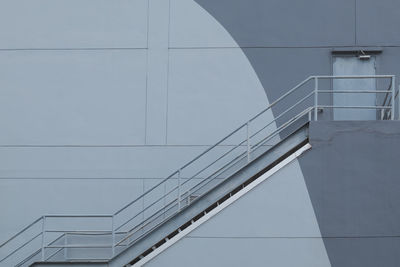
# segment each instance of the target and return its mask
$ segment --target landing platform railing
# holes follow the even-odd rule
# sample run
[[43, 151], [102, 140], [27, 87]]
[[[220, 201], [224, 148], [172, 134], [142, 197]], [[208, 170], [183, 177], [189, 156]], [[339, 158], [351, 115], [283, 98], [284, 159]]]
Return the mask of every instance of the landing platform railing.
[[[312, 76], [303, 81], [270, 104], [267, 108], [259, 113], [212, 146], [113, 214], [105, 215], [44, 215], [0, 245], [0, 266], [28, 266], [31, 262], [44, 261], [91, 261], [111, 259], [119, 253], [195, 201], [240, 168], [248, 164], [260, 154], [266, 152], [300, 124], [313, 120], [335, 120], [334, 110], [344, 109], [350, 112], [356, 110], [375, 110], [374, 120], [394, 120], [400, 118], [398, 91], [395, 90], [395, 75], [374, 75], [372, 76]], [[360, 88], [332, 89], [333, 81], [340, 80], [369, 80], [378, 81], [384, 88], [377, 90], [364, 90]], [[336, 94], [351, 94], [354, 101], [351, 105], [344, 105], [333, 102]], [[359, 102], [355, 95], [374, 95], [376, 100], [374, 105]]]

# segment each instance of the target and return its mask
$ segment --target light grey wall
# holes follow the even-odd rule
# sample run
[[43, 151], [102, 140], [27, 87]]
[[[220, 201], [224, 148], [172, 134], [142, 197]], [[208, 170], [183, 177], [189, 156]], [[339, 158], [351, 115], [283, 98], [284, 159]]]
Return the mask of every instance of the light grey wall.
[[0, 31], [2, 35], [0, 43], [0, 49], [20, 49], [68, 49], [119, 48], [147, 48], [147, 0], [115, 0], [112, 4], [106, 0], [95, 1], [87, 0], [80, 1], [76, 0], [66, 1], [37, 0], [33, 1], [25, 0], [2, 0], [1, 4], [0, 17]]
[[[170, 0], [62, 1], [5, 1], [0, 2], [0, 125], [0, 190], [1, 200], [0, 243], [42, 214], [55, 213], [112, 213], [201, 152], [268, 105], [267, 96], [250, 62], [227, 31], [208, 13], [193, 1]], [[194, 49], [185, 45], [185, 32], [194, 29], [181, 27], [192, 23], [197, 24], [196, 31], [201, 36]], [[214, 37], [223, 39], [230, 49], [208, 49], [203, 44]], [[170, 42], [182, 44], [182, 48], [171, 48]]]

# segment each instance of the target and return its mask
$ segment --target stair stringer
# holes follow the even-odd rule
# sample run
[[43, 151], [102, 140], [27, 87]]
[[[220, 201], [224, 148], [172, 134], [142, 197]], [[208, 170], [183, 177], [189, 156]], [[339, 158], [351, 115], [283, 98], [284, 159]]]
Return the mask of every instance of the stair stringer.
[[290, 163], [306, 151], [312, 147], [308, 142], [307, 144], [303, 146], [285, 159], [269, 170], [263, 174], [257, 179], [252, 182], [241, 190], [225, 201], [220, 204], [215, 208], [196, 221], [186, 228], [162, 245], [146, 256], [138, 262], [129, 266], [135, 267], [139, 267], [143, 266], [158, 255], [173, 245], [191, 232], [214, 216], [249, 192], [254, 188], [269, 178], [281, 169]]

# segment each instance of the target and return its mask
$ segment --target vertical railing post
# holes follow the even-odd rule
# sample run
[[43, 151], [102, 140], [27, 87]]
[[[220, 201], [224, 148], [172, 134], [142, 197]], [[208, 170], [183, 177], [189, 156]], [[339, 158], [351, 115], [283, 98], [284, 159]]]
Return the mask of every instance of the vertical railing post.
[[392, 76], [391, 81], [392, 102], [391, 109], [391, 120], [394, 120], [395, 118], [395, 109], [396, 105], [395, 102], [396, 104], [395, 95], [395, 76]]
[[41, 249], [41, 261], [45, 261], [45, 233], [46, 229], [45, 226], [46, 220], [46, 216], [43, 216], [42, 221], [42, 232]]
[[112, 218], [112, 259], [115, 255], [115, 243], [116, 245], [115, 239], [116, 241], [115, 236], [115, 215], [113, 215]]
[[318, 119], [318, 77], [314, 77], [315, 81], [314, 98], [314, 120], [317, 121]]
[[164, 182], [164, 191], [163, 206], [163, 216], [165, 219], [166, 215], [166, 203], [167, 205], [166, 200], [166, 182]]
[[250, 131], [249, 127], [250, 121], [248, 121], [246, 125], [247, 135], [247, 162], [250, 162], [251, 144], [250, 143]]
[[178, 172], [178, 211], [182, 210], [181, 209], [181, 169], [179, 169]]
[[[144, 229], [143, 224], [145, 220], [145, 196], [142, 196], [142, 212], [141, 210], [142, 218], [142, 225], [141, 227], [143, 233], [144, 231]], [[145, 184], [143, 179], [143, 185], [142, 183], [143, 188], [143, 192], [145, 192]]]
[[65, 233], [64, 236], [64, 259], [66, 262], [68, 257], [67, 252], [67, 243], [68, 245], [67, 238], [67, 233]]

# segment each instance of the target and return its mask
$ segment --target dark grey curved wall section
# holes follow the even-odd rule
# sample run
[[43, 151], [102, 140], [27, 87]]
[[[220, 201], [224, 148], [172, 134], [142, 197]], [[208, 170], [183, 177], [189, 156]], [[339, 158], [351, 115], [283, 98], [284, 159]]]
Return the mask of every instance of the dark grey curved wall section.
[[311, 153], [304, 154], [299, 160], [318, 221], [321, 232], [332, 266], [400, 266], [400, 213], [398, 208], [400, 204], [400, 182], [399, 178], [400, 168], [398, 161], [400, 157], [400, 122], [384, 122], [311, 122], [310, 133]]
[[[400, 30], [396, 27], [400, 22], [400, 16], [396, 15], [396, 10], [400, 10], [400, 2], [392, 0], [375, 1], [371, 0], [343, 0], [331, 1], [305, 0], [299, 1], [277, 0], [194, 0], [219, 21], [233, 37], [249, 59], [265, 89], [270, 102], [310, 75], [326, 75], [332, 73], [331, 51], [335, 48], [346, 47], [350, 50], [378, 46], [383, 50], [381, 57], [377, 59], [377, 73], [383, 73], [400, 74]], [[281, 111], [275, 109], [275, 113]]]
[[[400, 246], [400, 214], [396, 208], [400, 205], [398, 175], [400, 168], [396, 163], [400, 157], [400, 124], [380, 123], [320, 123], [312, 126], [311, 137], [314, 150], [299, 161], [303, 172], [325, 244], [332, 266], [400, 266], [400, 257], [398, 253]], [[400, 30], [394, 26], [400, 24], [400, 16], [395, 14], [400, 8], [400, 2], [392, 0], [375, 1], [371, 0], [348, 0], [329, 1], [305, 0], [301, 1], [277, 0], [195, 0], [219, 21], [233, 37], [249, 59], [265, 89], [269, 102], [273, 101], [299, 82], [311, 75], [328, 75], [332, 73], [332, 58], [331, 51], [336, 48], [353, 50], [379, 46], [383, 53], [377, 57], [376, 74], [400, 74]], [[274, 110], [275, 115], [282, 110], [284, 106]]]

